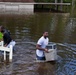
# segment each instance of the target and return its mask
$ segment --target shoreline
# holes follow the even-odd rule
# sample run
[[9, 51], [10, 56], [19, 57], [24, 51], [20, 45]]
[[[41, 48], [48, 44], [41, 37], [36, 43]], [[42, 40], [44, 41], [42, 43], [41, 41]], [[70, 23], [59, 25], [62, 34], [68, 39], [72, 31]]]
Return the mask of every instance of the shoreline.
[[[21, 14], [19, 13], [26, 14], [26, 13], [33, 14], [35, 12], [53, 12], [60, 13], [64, 13], [64, 11], [56, 10], [52, 8], [35, 8], [35, 4], [39, 4], [34, 2], [29, 3], [17, 2], [0, 2], [0, 14], [3, 13], [17, 13]], [[56, 3], [49, 3], [48, 4], [54, 4], [53, 5]], [[57, 5], [62, 5], [59, 3], [57, 3]], [[44, 5], [47, 4], [46, 2], [45, 4], [44, 2], [44, 4]], [[41, 2], [40, 5], [43, 4], [43, 2], [42, 4]], [[64, 3], [63, 2], [63, 4], [64, 4]]]

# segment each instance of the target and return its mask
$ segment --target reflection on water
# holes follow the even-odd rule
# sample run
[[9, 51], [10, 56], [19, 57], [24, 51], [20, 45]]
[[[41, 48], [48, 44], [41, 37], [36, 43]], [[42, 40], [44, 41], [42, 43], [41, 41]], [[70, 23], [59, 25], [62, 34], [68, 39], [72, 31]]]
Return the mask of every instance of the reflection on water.
[[[16, 46], [16, 50], [14, 52], [13, 58], [13, 62], [11, 63], [8, 62], [8, 60], [5, 63], [3, 60], [3, 55], [0, 55], [0, 75], [75, 75], [76, 73], [76, 69], [75, 65], [76, 59], [76, 18], [70, 17], [70, 13], [60, 13], [62, 14], [54, 13], [34, 13], [36, 14], [28, 15], [24, 15], [10, 14], [0, 15], [0, 25], [2, 25], [6, 27], [6, 28], [10, 30], [11, 34], [11, 35], [16, 42], [17, 42]], [[57, 45], [58, 51], [58, 61], [57, 59], [56, 63], [49, 62], [39, 63], [35, 62], [35, 52], [36, 48], [35, 48], [37, 40], [42, 36], [43, 31], [45, 31], [46, 29], [49, 33], [49, 37], [50, 41], [56, 43]], [[7, 59], [8, 59], [8, 55], [7, 54]]]
[[[59, 49], [59, 51], [58, 55], [62, 57], [60, 59], [57, 63], [57, 71], [56, 69], [57, 75], [75, 75], [76, 73], [76, 69], [75, 65], [76, 67], [75, 61], [76, 63], [76, 45], [72, 44], [65, 44], [65, 46], [59, 46], [58, 51]], [[61, 53], [61, 51], [62, 51], [62, 52]]]

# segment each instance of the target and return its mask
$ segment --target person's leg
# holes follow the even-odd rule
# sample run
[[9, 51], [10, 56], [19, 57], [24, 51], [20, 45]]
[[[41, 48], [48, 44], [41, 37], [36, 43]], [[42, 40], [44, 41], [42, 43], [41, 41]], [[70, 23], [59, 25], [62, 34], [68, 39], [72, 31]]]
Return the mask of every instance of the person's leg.
[[11, 41], [10, 44], [11, 45], [14, 47], [16, 43], [15, 41]]
[[8, 45], [7, 47], [10, 47], [11, 44], [13, 48], [13, 50], [16, 43], [15, 41], [11, 41]]
[[45, 57], [40, 57], [36, 55], [37, 60], [46, 60]]

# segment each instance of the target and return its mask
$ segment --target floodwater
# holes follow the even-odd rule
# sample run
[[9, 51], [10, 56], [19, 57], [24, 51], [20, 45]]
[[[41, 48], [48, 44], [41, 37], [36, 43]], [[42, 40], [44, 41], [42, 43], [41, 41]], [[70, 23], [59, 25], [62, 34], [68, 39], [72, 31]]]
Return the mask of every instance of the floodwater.
[[[8, 60], [8, 54], [7, 57], [7, 61], [4, 62], [3, 60], [3, 56], [4, 55], [0, 54], [0, 75], [76, 75], [76, 15], [75, 11], [72, 10], [70, 13], [44, 13], [46, 12], [41, 13], [25, 14], [26, 15], [18, 14], [1, 14], [0, 17], [0, 25], [2, 25], [8, 29], [9, 30], [10, 30], [12, 38], [16, 41], [15, 52], [14, 50], [13, 57], [13, 61], [10, 63]], [[38, 39], [42, 36], [43, 31], [45, 31], [46, 29], [49, 33], [49, 36], [50, 42], [53, 42], [57, 44], [57, 51], [58, 59], [55, 63], [53, 62], [40, 62], [42, 63], [36, 62], [35, 57], [36, 59], [35, 55], [36, 47], [35, 48]]]

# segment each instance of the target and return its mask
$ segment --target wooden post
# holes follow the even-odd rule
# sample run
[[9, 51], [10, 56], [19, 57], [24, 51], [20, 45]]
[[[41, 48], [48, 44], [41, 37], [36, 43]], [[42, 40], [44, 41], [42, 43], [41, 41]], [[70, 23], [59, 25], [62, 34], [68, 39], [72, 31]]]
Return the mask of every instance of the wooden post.
[[[58, 7], [59, 6], [55, 5], [55, 10], [58, 10]], [[55, 0], [55, 3], [57, 3], [57, 0]]]
[[11, 44], [10, 46], [10, 50], [9, 57], [9, 61], [12, 62], [13, 52], [13, 48]]
[[[62, 12], [62, 6], [61, 4], [60, 9]], [[60, 4], [61, 3], [63, 3], [63, 0], [61, 0]]]
[[71, 14], [72, 18], [74, 15], [73, 12], [74, 14], [75, 5], [76, 1], [75, 3], [76, 0], [72, 0], [72, 5]]

